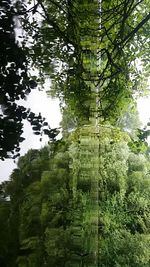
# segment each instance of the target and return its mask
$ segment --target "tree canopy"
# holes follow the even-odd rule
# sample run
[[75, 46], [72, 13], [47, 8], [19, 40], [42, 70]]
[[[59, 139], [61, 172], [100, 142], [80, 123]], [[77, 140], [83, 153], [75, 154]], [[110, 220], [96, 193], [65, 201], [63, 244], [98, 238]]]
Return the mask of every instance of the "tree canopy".
[[[41, 1], [36, 1], [29, 11], [23, 3], [20, 19], [27, 33], [26, 36], [28, 43], [28, 36], [32, 36], [32, 42], [29, 54], [32, 59], [33, 65], [37, 66], [41, 71], [43, 79], [44, 73], [52, 78], [53, 86], [53, 93], [68, 103], [71, 107], [81, 117], [87, 118], [91, 115], [89, 103], [92, 101], [92, 92], [91, 83], [94, 83], [99, 89], [99, 114], [105, 119], [112, 117], [118, 117], [127, 104], [133, 100], [133, 95], [142, 90], [142, 86], [140, 82], [148, 73], [148, 65], [149, 59], [148, 48], [149, 44], [148, 40], [149, 28], [149, 3], [146, 1], [101, 1], [101, 4], [97, 1], [85, 1], [81, 2], [77, 0], [73, 1]], [[141, 62], [143, 69], [142, 73], [138, 70], [137, 63], [137, 58]], [[29, 19], [32, 13], [32, 20]]]

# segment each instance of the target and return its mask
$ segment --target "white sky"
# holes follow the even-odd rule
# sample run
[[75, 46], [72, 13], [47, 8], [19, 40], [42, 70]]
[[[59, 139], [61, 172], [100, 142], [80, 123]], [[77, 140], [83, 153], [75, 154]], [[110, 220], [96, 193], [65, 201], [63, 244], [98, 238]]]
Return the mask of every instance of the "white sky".
[[150, 96], [147, 97], [140, 97], [137, 102], [139, 112], [139, 116], [141, 121], [143, 124], [144, 127], [150, 119]]

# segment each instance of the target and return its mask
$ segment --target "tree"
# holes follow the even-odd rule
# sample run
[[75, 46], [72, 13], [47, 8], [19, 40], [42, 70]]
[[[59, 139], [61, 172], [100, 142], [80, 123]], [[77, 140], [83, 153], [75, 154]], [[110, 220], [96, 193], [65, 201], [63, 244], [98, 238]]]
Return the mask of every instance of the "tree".
[[[33, 41], [32, 48], [28, 52], [33, 65], [40, 69], [40, 73], [47, 75], [52, 79], [52, 89], [60, 98], [65, 100], [70, 107], [76, 111], [80, 120], [83, 118], [89, 118], [90, 87], [87, 85], [85, 75], [89, 77], [89, 72], [86, 73], [86, 67], [84, 66], [82, 54], [82, 43], [81, 45], [82, 38], [81, 34], [82, 28], [81, 26], [82, 22], [86, 20], [83, 10], [82, 5], [76, 1], [73, 4], [69, 1], [60, 3], [57, 1], [46, 1], [44, 2], [38, 1], [30, 11], [32, 12], [33, 8], [36, 7], [36, 11], [33, 15], [31, 24], [27, 19], [31, 14], [26, 10], [24, 4], [22, 7], [22, 11], [18, 10], [18, 13], [23, 26], [29, 36], [32, 35]], [[87, 12], [92, 13], [97, 6], [97, 2], [96, 4], [90, 6], [86, 3]], [[39, 25], [36, 20], [36, 13], [41, 14], [41, 24]], [[80, 15], [80, 8], [82, 8], [82, 11]], [[25, 18], [20, 15], [25, 14]], [[93, 17], [92, 14], [90, 20]], [[93, 21], [89, 22], [93, 24]]]
[[[140, 91], [141, 82], [143, 75], [138, 71], [136, 61], [138, 57], [142, 62], [144, 76], [145, 76], [148, 70], [148, 53], [147, 55], [148, 44], [146, 40], [148, 36], [148, 25], [150, 16], [148, 11], [149, 3], [145, 0], [128, 2], [130, 1], [102, 1], [100, 7], [98, 1], [86, 1], [81, 2], [77, 0], [72, 3], [69, 1], [62, 2], [52, 1], [36, 1], [34, 6], [28, 11], [23, 4], [20, 14], [20, 18], [23, 22], [23, 26], [29, 35], [32, 35], [33, 41], [32, 50], [29, 51], [29, 56], [32, 60], [33, 64], [39, 68], [44, 76], [45, 74], [51, 77], [53, 86], [53, 91], [70, 106], [72, 110], [76, 110], [78, 117], [83, 118], [83, 123], [93, 114], [91, 102], [95, 102], [95, 92], [93, 95], [93, 85], [99, 88], [97, 93], [99, 101], [98, 113], [102, 118], [106, 120], [111, 118], [113, 124], [126, 109], [128, 105], [133, 101], [133, 96], [134, 92]], [[41, 24], [37, 23], [36, 16], [37, 12], [41, 17]], [[32, 11], [32, 23], [26, 21], [30, 15]], [[26, 15], [25, 18], [21, 17], [21, 12]], [[96, 65], [100, 59], [101, 64], [97, 67]]]
[[[147, 133], [140, 131], [136, 141], [125, 132], [116, 127], [116, 123], [129, 104], [133, 107], [132, 90], [137, 85], [135, 80], [138, 73], [134, 65], [135, 55], [142, 58], [147, 48], [140, 55], [141, 46], [140, 41], [148, 35], [145, 31], [149, 17], [147, 13], [148, 1], [102, 1], [100, 9], [97, 0], [71, 1], [63, 1], [51, 0], [49, 1], [35, 1], [32, 7], [28, 9], [26, 5], [20, 1], [16, 4], [14, 14], [20, 18], [26, 36], [32, 37], [31, 49], [27, 48], [25, 51], [33, 66], [37, 66], [42, 74], [42, 79], [48, 75], [52, 78], [53, 92], [65, 102], [65, 119], [70, 121], [76, 122], [74, 131], [63, 136], [62, 140], [51, 143], [49, 148], [42, 151], [30, 150], [25, 157], [19, 159], [17, 168], [13, 173], [5, 189], [10, 198], [11, 219], [14, 223], [12, 229], [17, 249], [14, 256], [19, 266], [81, 266], [132, 266], [142, 267], [150, 265], [149, 240], [150, 227], [149, 222], [149, 199], [150, 195], [149, 178], [149, 156], [146, 150], [142, 148], [144, 139]], [[22, 50], [29, 40], [27, 37], [22, 45]], [[40, 14], [41, 22], [37, 21], [36, 14]], [[101, 65], [97, 66], [99, 55], [101, 60]], [[61, 123], [68, 128], [65, 120]], [[101, 117], [101, 125], [98, 121], [99, 116]], [[139, 14], [138, 9], [143, 10]], [[146, 5], [146, 9], [141, 9]], [[58, 68], [59, 63], [62, 67]], [[31, 16], [31, 20], [27, 19]]]
[[9, 229], [8, 222], [9, 215], [10, 209], [10, 205], [9, 201], [8, 201], [2, 197], [2, 199], [0, 201], [0, 231], [1, 237], [0, 248], [1, 252], [0, 257], [0, 264], [5, 267], [7, 266], [7, 262], [10, 261], [10, 256], [8, 250], [9, 245], [10, 241]]
[[[147, 1], [134, 1], [130, 2], [126, 1], [102, 1], [101, 14], [102, 17], [101, 22], [101, 44], [99, 51], [99, 55], [104, 63], [102, 66], [99, 81], [100, 88], [103, 88], [100, 96], [105, 116], [110, 115], [110, 109], [118, 116], [123, 108], [123, 106], [129, 103], [135, 91], [139, 90], [141, 77], [141, 73], [136, 68], [137, 64], [136, 63], [137, 58], [141, 59], [143, 63], [143, 70], [146, 75], [147, 63], [147, 59], [144, 59], [144, 53], [146, 58], [147, 50], [147, 42], [144, 43], [140, 40], [146, 40], [147, 36], [147, 27], [150, 16], [148, 10], [149, 5], [148, 5]], [[139, 12], [140, 9], [144, 12]], [[109, 101], [109, 94], [111, 99]]]
[[[75, 111], [78, 125], [89, 123], [90, 118], [97, 109], [98, 115], [106, 120], [111, 118], [113, 124], [132, 101], [132, 95], [138, 89], [141, 75], [137, 69], [135, 62], [138, 57], [142, 62], [144, 75], [147, 71], [147, 42], [142, 43], [147, 37], [147, 24], [149, 20], [149, 15], [147, 15], [148, 5], [147, 1], [142, 1], [129, 3], [125, 1], [119, 3], [110, 1], [109, 2], [103, 1], [100, 8], [97, 0], [89, 4], [86, 0], [82, 4], [77, 0], [73, 4], [69, 1], [60, 3], [57, 1], [37, 1], [28, 9], [26, 4], [19, 1], [12, 3], [2, 4], [7, 6], [7, 15], [9, 15], [9, 24], [5, 23], [11, 33], [10, 35], [3, 30], [3, 38], [7, 39], [8, 46], [14, 53], [14, 57], [10, 56], [4, 47], [1, 48], [8, 54], [4, 64], [4, 69], [7, 66], [8, 81], [4, 90], [3, 111], [4, 115], [1, 118], [1, 140], [3, 149], [1, 150], [2, 158], [10, 155], [6, 152], [12, 152], [14, 148], [19, 152], [19, 140], [23, 142], [22, 133], [22, 120], [26, 119], [31, 122], [34, 132], [39, 135], [43, 132], [49, 135], [52, 140], [57, 134], [57, 129], [51, 130], [46, 124], [40, 114], [37, 116], [30, 111], [14, 103], [14, 98], [24, 98], [30, 91], [35, 86], [35, 82], [29, 77], [27, 72], [28, 66], [27, 61], [33, 66], [38, 68], [41, 75], [41, 81], [45, 77], [51, 77], [53, 92], [64, 101], [71, 110]], [[14, 37], [10, 47], [10, 40], [14, 34], [13, 16], [21, 21], [24, 32], [23, 41], [20, 48], [16, 43]], [[14, 90], [10, 90], [9, 81], [11, 76], [21, 83], [18, 87], [14, 85]], [[16, 62], [16, 50], [21, 61]], [[101, 66], [96, 67], [99, 57], [101, 60]], [[99, 88], [97, 94], [93, 91], [95, 86]], [[99, 104], [95, 110], [96, 96]], [[18, 68], [22, 69], [21, 75], [17, 73]], [[6, 21], [6, 16], [2, 16], [1, 20]], [[40, 24], [37, 19], [36, 14], [40, 17]], [[6, 80], [6, 75], [3, 75], [3, 79]], [[139, 9], [145, 11], [138, 13]], [[13, 113], [17, 119], [12, 118]], [[101, 14], [101, 22], [98, 21]], [[42, 131], [43, 126], [47, 128]], [[28, 39], [32, 37], [32, 42]], [[13, 65], [15, 63], [15, 72]], [[12, 96], [12, 91], [15, 92]]]
[[130, 151], [127, 141], [123, 133], [118, 134], [119, 139], [118, 140], [116, 133], [114, 137], [112, 132], [116, 130], [105, 129], [105, 134], [101, 132], [101, 153], [99, 162], [100, 166], [99, 195], [99, 261], [102, 266], [148, 266], [150, 261], [150, 256], [148, 248], [149, 246], [149, 234], [150, 230], [148, 222], [149, 218], [149, 196], [150, 192], [149, 188], [149, 155], [148, 157], [143, 153], [136, 154]]
[[[13, 247], [7, 255], [8, 259], [14, 259], [9, 265], [11, 267], [16, 260], [19, 267], [26, 266], [57, 266], [72, 265], [76, 266], [80, 264], [92, 266], [95, 261], [93, 253], [96, 249], [95, 240], [99, 240], [98, 247], [98, 261], [104, 266], [148, 266], [150, 261], [149, 249], [149, 234], [150, 230], [149, 221], [149, 196], [150, 198], [149, 175], [150, 165], [149, 160], [149, 156], [144, 153], [137, 154], [132, 152], [128, 144], [130, 137], [125, 133], [116, 128], [106, 127], [103, 126], [99, 135], [99, 144], [101, 152], [98, 159], [95, 148], [94, 138], [90, 138], [94, 128], [84, 127], [77, 129], [73, 132], [64, 140], [57, 141], [48, 147], [41, 150], [31, 150], [23, 157], [21, 157], [18, 163], [18, 168], [13, 173], [10, 180], [1, 187], [2, 208], [4, 203], [8, 203], [8, 209], [2, 209], [2, 223], [7, 217], [8, 225], [4, 226], [9, 229], [6, 235], [2, 235], [7, 249], [12, 242], [8, 242], [13, 235]], [[98, 210], [96, 210], [93, 198], [97, 193], [96, 189], [98, 184]], [[96, 229], [97, 213], [98, 215], [98, 237], [94, 238]], [[3, 251], [3, 259], [7, 264], [6, 255]], [[90, 152], [90, 150], [94, 151], [94, 158]], [[95, 175], [98, 182], [96, 184], [94, 179]], [[95, 170], [90, 166], [95, 166]], [[10, 200], [6, 202], [8, 196]]]
[[35, 134], [42, 135], [43, 133], [48, 135], [50, 139], [54, 139], [57, 134], [55, 128], [51, 133], [51, 130], [44, 118], [42, 118], [41, 114], [37, 115], [33, 113], [30, 109], [27, 109], [23, 106], [19, 105], [17, 101], [21, 99], [26, 99], [26, 97], [37, 85], [36, 81], [31, 78], [29, 72], [29, 66], [27, 56], [25, 52], [21, 47], [16, 40], [15, 33], [15, 9], [13, 1], [9, 0], [5, 1], [1, 0], [0, 5], [2, 14], [0, 20], [0, 34], [1, 38], [0, 49], [2, 52], [0, 56], [0, 65], [1, 69], [0, 76], [0, 104], [1, 108], [0, 121], [0, 159], [8, 158], [11, 157], [15, 158], [20, 155], [19, 152], [20, 149], [19, 144], [25, 139], [22, 137], [23, 129], [23, 120], [27, 119], [30, 123]]

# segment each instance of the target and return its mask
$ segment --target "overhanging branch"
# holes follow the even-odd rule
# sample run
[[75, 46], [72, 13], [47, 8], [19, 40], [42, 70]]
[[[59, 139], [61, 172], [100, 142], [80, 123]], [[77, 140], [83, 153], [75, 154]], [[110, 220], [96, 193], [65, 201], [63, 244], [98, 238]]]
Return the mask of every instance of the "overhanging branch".
[[117, 44], [122, 46], [123, 44], [123, 48], [133, 37], [144, 25], [145, 24], [149, 21], [147, 20], [150, 20], [150, 12], [135, 28], [120, 42]]

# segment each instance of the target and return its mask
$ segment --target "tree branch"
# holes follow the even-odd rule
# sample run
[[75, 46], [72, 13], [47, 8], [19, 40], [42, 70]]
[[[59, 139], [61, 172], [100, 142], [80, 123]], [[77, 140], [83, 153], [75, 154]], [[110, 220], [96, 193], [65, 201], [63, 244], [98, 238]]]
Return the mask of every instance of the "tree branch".
[[69, 43], [73, 45], [76, 49], [77, 48], [77, 44], [71, 40], [69, 38], [65, 32], [66, 31], [62, 31], [56, 22], [50, 18], [41, 0], [38, 0], [38, 2], [40, 5], [45, 15], [45, 17], [43, 14], [43, 16], [47, 21], [48, 24], [51, 25], [60, 38], [61, 38], [66, 42], [69, 44]]
[[149, 19], [150, 21], [150, 12], [135, 28], [120, 42], [117, 44], [122, 46], [123, 44], [123, 47], [127, 44], [138, 31], [142, 28], [144, 24], [146, 24]]

